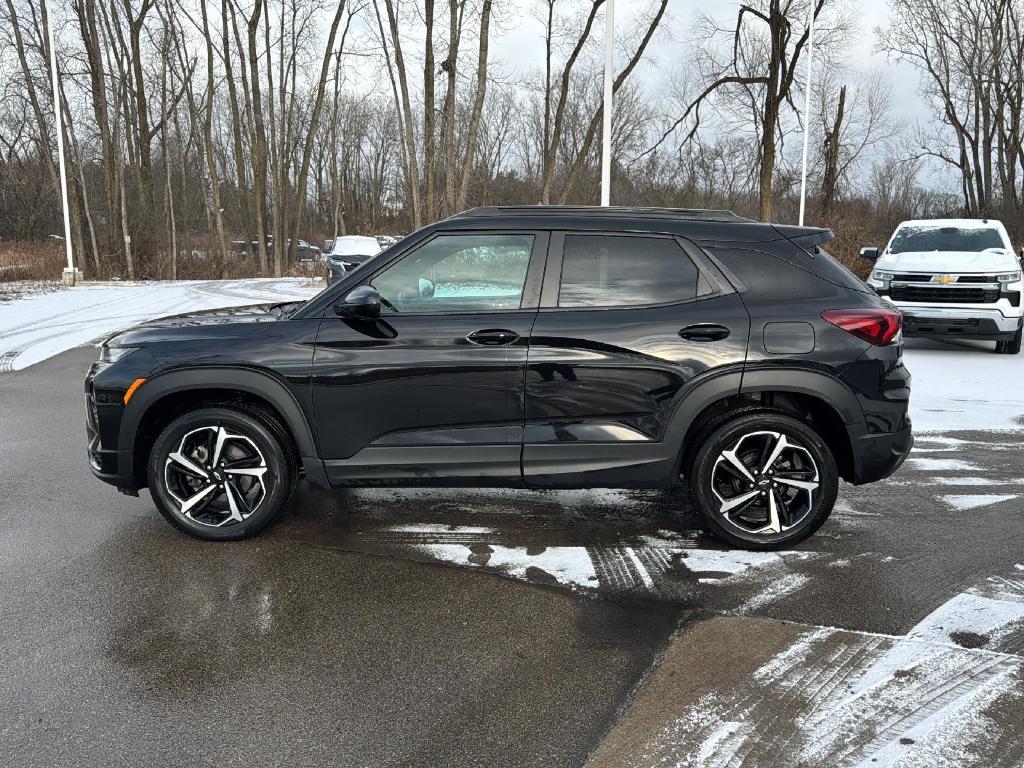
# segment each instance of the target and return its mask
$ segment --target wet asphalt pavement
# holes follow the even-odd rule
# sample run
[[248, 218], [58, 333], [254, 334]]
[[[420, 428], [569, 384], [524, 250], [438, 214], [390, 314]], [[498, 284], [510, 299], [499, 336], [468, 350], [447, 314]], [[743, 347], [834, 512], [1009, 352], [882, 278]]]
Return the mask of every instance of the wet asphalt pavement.
[[372, 489], [339, 494], [301, 493], [291, 514], [255, 541], [215, 545], [187, 539], [162, 521], [147, 498], [127, 498], [90, 477], [84, 456], [81, 380], [96, 351], [85, 347], [0, 378], [0, 765], [273, 765], [404, 766], [935, 765], [1022, 766], [1024, 753], [1024, 461], [1017, 433], [954, 433], [922, 437], [911, 461], [893, 480], [864, 488], [842, 487], [838, 509], [818, 534], [791, 552], [755, 554], [725, 549], [701, 533], [682, 496], [607, 491], [543, 492]]

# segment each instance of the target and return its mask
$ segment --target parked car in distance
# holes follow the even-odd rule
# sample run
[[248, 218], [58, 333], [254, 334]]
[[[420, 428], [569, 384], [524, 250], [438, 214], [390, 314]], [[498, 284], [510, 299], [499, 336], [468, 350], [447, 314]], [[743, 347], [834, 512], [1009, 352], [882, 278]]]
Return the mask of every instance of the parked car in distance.
[[884, 479], [901, 465], [913, 443], [908, 410], [910, 378], [902, 362], [901, 315], [822, 249], [830, 230], [756, 223], [722, 211], [563, 207], [512, 207], [475, 209], [420, 229], [305, 303], [206, 313], [152, 321], [106, 340], [85, 381], [88, 458], [95, 476], [133, 495], [147, 485], [158, 510], [181, 531], [207, 540], [241, 539], [258, 533], [285, 510], [300, 479], [319, 489], [374, 485], [558, 488], [672, 488], [683, 483], [705, 529], [732, 545], [755, 549], [791, 547], [821, 526], [836, 502], [840, 477], [857, 484]]
[[861, 248], [860, 255], [875, 263], [868, 284], [898, 307], [904, 315], [904, 333], [908, 336], [923, 336], [996, 341], [997, 353], [1014, 354], [1020, 353], [1024, 323], [1023, 291], [1021, 259], [1014, 251], [1006, 230], [1000, 222], [992, 219], [936, 219], [907, 221], [900, 224], [883, 251], [873, 247]]
[[377, 238], [358, 235], [344, 235], [336, 238], [333, 242], [331, 251], [327, 254], [326, 263], [328, 270], [328, 281], [330, 285], [339, 281], [347, 274], [378, 254], [382, 248]]
[[[321, 249], [304, 240], [298, 239], [296, 249], [296, 261], [300, 263], [319, 261], [322, 257]], [[246, 253], [246, 240], [232, 240], [231, 245], [232, 254], [243, 257]], [[266, 249], [268, 253], [273, 252], [274, 238], [269, 235], [266, 239]], [[253, 239], [249, 244], [249, 248], [253, 254], [258, 251], [259, 239]], [[290, 247], [291, 240], [287, 241]]]
[[[300, 263], [313, 264], [318, 264], [322, 259], [322, 252], [319, 247], [311, 245], [306, 240], [299, 239], [296, 250], [296, 261]], [[291, 242], [289, 239], [289, 246]]]

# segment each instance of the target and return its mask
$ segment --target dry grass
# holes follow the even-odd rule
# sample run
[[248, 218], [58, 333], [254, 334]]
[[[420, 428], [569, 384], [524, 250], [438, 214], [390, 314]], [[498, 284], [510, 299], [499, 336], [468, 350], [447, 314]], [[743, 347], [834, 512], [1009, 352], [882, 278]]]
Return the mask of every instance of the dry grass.
[[858, 254], [861, 248], [867, 246], [882, 246], [887, 242], [891, 234], [891, 230], [880, 232], [877, 228], [851, 221], [845, 221], [833, 224], [832, 228], [836, 236], [834, 240], [825, 243], [823, 247], [841, 263], [862, 279], [866, 278], [870, 272], [872, 267], [871, 263], [860, 258]]
[[[64, 242], [56, 240], [36, 241], [0, 241], [0, 283], [43, 280], [60, 280], [65, 261]], [[181, 242], [177, 265], [177, 279], [235, 279], [259, 276], [257, 260], [243, 255], [232, 255], [224, 262], [211, 247], [212, 242], [197, 240]], [[170, 279], [172, 275], [171, 260], [167, 254], [159, 253], [147, 263], [136, 268], [136, 279]], [[127, 277], [123, 260], [112, 257], [102, 258], [99, 275], [91, 262], [85, 265], [85, 278], [89, 280]], [[325, 268], [320, 263], [294, 265], [283, 273], [287, 276], [316, 277], [325, 275]]]
[[0, 282], [9, 282], [31, 280], [59, 280], [65, 263], [64, 242], [56, 240], [44, 240], [42, 241], [0, 241]]

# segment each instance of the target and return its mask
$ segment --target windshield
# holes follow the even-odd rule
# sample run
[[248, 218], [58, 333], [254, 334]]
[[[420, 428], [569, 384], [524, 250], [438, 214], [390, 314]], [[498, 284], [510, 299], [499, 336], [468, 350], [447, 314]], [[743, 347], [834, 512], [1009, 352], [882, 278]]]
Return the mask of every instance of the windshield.
[[899, 229], [894, 237], [890, 247], [890, 253], [943, 251], [980, 252], [992, 248], [1003, 249], [1007, 248], [999, 230], [991, 227], [977, 227], [963, 228], [952, 226], [904, 226]]

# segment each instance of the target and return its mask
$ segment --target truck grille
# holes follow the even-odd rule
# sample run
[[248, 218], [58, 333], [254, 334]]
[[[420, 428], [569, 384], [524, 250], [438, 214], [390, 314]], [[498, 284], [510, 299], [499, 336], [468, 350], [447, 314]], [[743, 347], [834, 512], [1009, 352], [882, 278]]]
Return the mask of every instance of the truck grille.
[[945, 304], [985, 304], [996, 303], [999, 299], [1000, 293], [998, 289], [971, 288], [940, 288], [914, 285], [894, 286], [890, 287], [890, 297], [896, 301], [906, 301]]
[[[993, 284], [997, 282], [996, 275], [960, 275], [956, 277], [956, 284]], [[912, 274], [896, 273], [893, 279], [898, 282], [919, 283], [929, 283], [938, 275], [926, 274]]]

